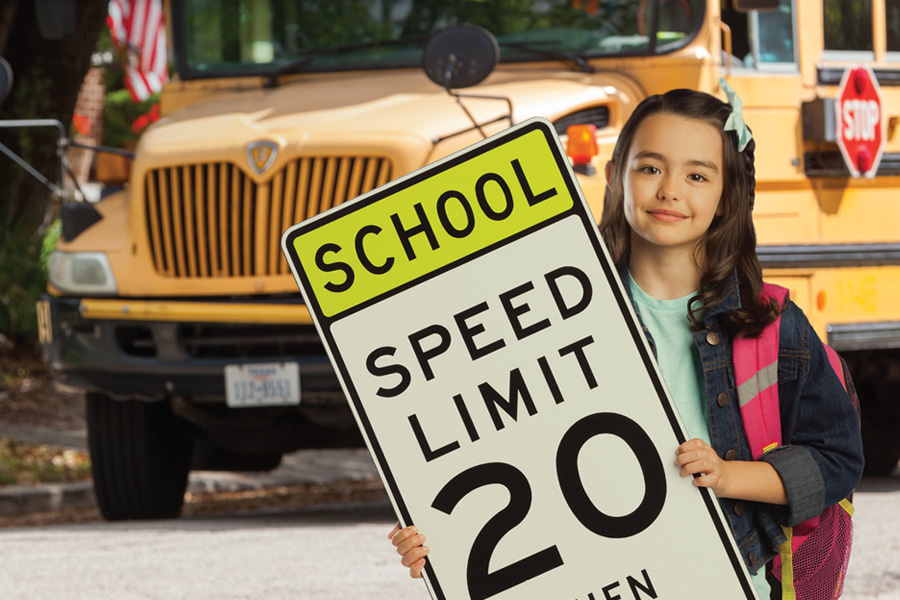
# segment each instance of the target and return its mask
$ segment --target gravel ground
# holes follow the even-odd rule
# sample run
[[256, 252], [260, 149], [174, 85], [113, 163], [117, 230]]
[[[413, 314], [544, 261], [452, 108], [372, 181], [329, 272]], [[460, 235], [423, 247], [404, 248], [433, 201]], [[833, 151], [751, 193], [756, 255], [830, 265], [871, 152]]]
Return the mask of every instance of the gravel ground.
[[[286, 456], [281, 467], [268, 474], [194, 473], [183, 512], [184, 516], [247, 513], [262, 510], [291, 511], [321, 504], [336, 504], [387, 499], [387, 495], [365, 450], [356, 449], [331, 453], [308, 451]], [[57, 448], [61, 452], [66, 449], [86, 450], [83, 392], [54, 381], [41, 357], [34, 352], [0, 352], [0, 437]], [[97, 521], [101, 519], [97, 509], [93, 507], [12, 517], [0, 517], [0, 527], [30, 526]]]
[[47, 366], [35, 351], [13, 351], [4, 353], [0, 350], [0, 426], [13, 426], [20, 425], [45, 428], [62, 432], [84, 432], [84, 397], [80, 390], [60, 384], [52, 379]]

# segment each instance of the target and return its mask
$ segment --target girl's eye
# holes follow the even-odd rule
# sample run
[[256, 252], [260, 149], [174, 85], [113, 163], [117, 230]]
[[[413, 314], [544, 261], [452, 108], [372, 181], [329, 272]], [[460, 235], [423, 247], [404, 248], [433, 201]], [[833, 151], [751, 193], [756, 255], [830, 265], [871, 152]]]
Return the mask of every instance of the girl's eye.
[[697, 173], [696, 173], [689, 175], [689, 177], [692, 181], [702, 182], [703, 181], [707, 181], [707, 179], [704, 175]]
[[642, 173], [653, 175], [658, 174], [661, 172], [656, 167], [647, 165], [649, 166], [644, 166], [639, 168], [639, 171], [644, 172]]

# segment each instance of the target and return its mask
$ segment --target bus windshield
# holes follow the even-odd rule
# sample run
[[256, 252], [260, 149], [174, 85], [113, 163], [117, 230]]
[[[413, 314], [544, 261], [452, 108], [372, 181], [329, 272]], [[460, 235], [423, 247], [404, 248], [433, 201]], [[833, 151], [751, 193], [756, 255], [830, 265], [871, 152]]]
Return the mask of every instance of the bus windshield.
[[499, 41], [501, 63], [570, 58], [572, 63], [581, 64], [585, 58], [622, 54], [635, 55], [668, 52], [688, 43], [703, 22], [704, 0], [548, 0], [185, 0], [172, 4], [174, 40], [177, 66], [182, 79], [250, 75], [270, 75], [290, 65], [300, 65], [299, 72], [416, 67], [421, 63], [422, 48], [430, 35], [446, 26], [475, 23], [490, 31]]

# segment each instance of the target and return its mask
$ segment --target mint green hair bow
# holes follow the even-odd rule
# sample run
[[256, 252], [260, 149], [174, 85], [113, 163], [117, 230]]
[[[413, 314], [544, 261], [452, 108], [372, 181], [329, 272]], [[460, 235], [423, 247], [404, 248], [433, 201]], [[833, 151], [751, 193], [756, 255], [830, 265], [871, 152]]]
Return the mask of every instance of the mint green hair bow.
[[743, 104], [740, 98], [723, 78], [719, 78], [719, 83], [726, 95], [728, 102], [732, 107], [732, 112], [725, 124], [724, 131], [734, 131], [737, 137], [737, 151], [742, 152], [753, 137], [744, 120], [742, 112]]

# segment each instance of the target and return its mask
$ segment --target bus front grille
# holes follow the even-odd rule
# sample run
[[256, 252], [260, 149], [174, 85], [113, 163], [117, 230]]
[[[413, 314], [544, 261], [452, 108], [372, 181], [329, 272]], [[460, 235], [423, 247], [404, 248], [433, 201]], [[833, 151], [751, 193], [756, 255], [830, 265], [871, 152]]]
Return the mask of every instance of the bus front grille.
[[145, 220], [154, 270], [162, 276], [178, 278], [212, 278], [290, 275], [290, 269], [281, 252], [280, 239], [287, 228], [392, 180], [392, 165], [388, 159], [380, 157], [305, 157], [289, 163], [264, 183], [257, 184], [233, 163], [206, 163], [149, 170], [144, 180]]

